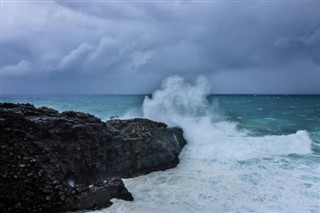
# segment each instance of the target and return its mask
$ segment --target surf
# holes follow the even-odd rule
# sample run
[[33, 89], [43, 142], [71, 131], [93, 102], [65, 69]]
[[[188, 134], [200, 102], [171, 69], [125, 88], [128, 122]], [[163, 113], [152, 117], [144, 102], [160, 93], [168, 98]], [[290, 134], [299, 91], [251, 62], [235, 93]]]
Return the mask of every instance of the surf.
[[312, 142], [306, 130], [299, 130], [294, 134], [277, 136], [275, 135], [269, 135], [261, 137], [253, 137], [249, 135], [250, 131], [237, 128], [237, 123], [228, 121], [218, 111], [218, 103], [211, 104], [206, 97], [210, 87], [207, 80], [203, 77], [198, 77], [193, 85], [189, 83], [179, 76], [173, 76], [163, 81], [161, 88], [153, 93], [152, 98], [146, 97], [142, 107], [144, 117], [155, 120], [164, 122], [172, 126], [179, 126], [183, 128], [185, 132], [185, 136], [190, 144], [189, 147], [195, 151], [196, 156], [202, 156], [206, 158], [232, 159], [239, 160], [262, 157], [293, 154], [307, 154], [312, 152], [311, 147]]
[[219, 107], [219, 102], [210, 102], [207, 98], [210, 86], [208, 81], [203, 77], [198, 77], [192, 84], [178, 76], [173, 76], [164, 80], [160, 89], [155, 91], [151, 97], [146, 96], [142, 105], [143, 117], [164, 122], [171, 126], [179, 126], [183, 128], [188, 144], [180, 155], [181, 162], [176, 168], [131, 179], [123, 180], [136, 199], [133, 203], [113, 200], [114, 204], [104, 212], [239, 212], [317, 212], [320, 208], [318, 201], [320, 196], [319, 176], [320, 166], [312, 157], [312, 141], [307, 130], [299, 130], [295, 133], [286, 135], [275, 135], [253, 136], [248, 129], [239, 128], [238, 123], [228, 120]]

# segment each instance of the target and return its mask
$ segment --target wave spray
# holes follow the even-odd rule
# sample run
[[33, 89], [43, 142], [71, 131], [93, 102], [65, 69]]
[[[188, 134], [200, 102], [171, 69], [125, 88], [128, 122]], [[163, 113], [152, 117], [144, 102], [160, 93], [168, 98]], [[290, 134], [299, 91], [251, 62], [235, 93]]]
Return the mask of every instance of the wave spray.
[[208, 81], [203, 77], [196, 78], [194, 85], [189, 83], [179, 76], [173, 76], [164, 80], [160, 89], [154, 92], [151, 98], [146, 97], [142, 107], [144, 117], [164, 122], [171, 126], [179, 126], [183, 128], [185, 137], [188, 142], [180, 156], [181, 161], [177, 168], [159, 172], [155, 172], [145, 176], [125, 180], [125, 184], [135, 197], [135, 201], [131, 203], [115, 200], [115, 204], [106, 211], [111, 212], [315, 212], [319, 211], [319, 164], [309, 161], [308, 156], [312, 154], [311, 146], [312, 142], [307, 131], [301, 130], [289, 135], [268, 135], [256, 137], [250, 135], [248, 130], [238, 130], [237, 123], [228, 121], [219, 110], [217, 102], [208, 102], [207, 95], [209, 91]]

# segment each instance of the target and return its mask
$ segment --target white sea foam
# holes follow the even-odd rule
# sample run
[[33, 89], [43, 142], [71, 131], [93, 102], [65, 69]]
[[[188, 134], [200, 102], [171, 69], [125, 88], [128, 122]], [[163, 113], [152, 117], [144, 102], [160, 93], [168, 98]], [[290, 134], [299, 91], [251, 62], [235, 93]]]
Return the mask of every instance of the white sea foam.
[[202, 156], [203, 158], [232, 159], [239, 160], [278, 155], [287, 155], [292, 153], [301, 154], [306, 154], [311, 152], [311, 140], [306, 131], [300, 130], [296, 134], [279, 136], [249, 137], [246, 131], [238, 131], [236, 123], [221, 120], [223, 117], [218, 115], [207, 101], [206, 96], [209, 88], [205, 79], [201, 77], [197, 79], [195, 85], [188, 84], [185, 80], [178, 76], [174, 76], [165, 80], [162, 85], [161, 89], [154, 92], [152, 99], [146, 97], [143, 106], [143, 112], [145, 117], [156, 120], [165, 122], [172, 126], [178, 125], [184, 129], [187, 140], [190, 144], [190, 148], [195, 152], [195, 156]]
[[178, 125], [184, 129], [184, 135], [189, 143], [180, 155], [181, 161], [177, 168], [159, 172], [155, 172], [145, 176], [125, 180], [125, 184], [135, 198], [135, 202], [127, 202], [114, 199], [114, 205], [102, 212], [319, 212], [320, 185], [320, 168], [319, 164], [298, 157], [288, 158], [289, 153], [303, 155], [311, 153], [311, 140], [307, 131], [301, 130], [289, 135], [269, 135], [261, 137], [255, 137], [249, 136], [248, 131], [237, 129], [237, 124], [223, 120], [223, 116], [219, 115], [206, 99], [208, 88], [206, 80], [201, 77], [197, 79], [194, 85], [189, 84], [183, 79], [177, 76], [173, 76], [164, 81], [161, 88], [154, 93], [151, 99], [146, 97], [143, 106], [143, 112], [145, 117], [165, 122], [172, 126]]

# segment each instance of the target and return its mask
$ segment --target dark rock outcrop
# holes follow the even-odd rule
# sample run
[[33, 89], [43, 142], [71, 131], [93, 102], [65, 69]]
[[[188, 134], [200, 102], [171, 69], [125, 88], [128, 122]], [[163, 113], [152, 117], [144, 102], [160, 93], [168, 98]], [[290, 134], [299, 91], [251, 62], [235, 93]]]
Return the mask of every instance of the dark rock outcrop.
[[0, 212], [59, 212], [86, 209], [95, 209], [111, 205], [110, 198], [117, 198], [127, 200], [133, 200], [132, 194], [128, 192], [120, 178], [127, 177], [132, 177], [174, 167], [179, 163], [178, 155], [186, 142], [181, 128], [168, 128], [166, 124], [143, 119], [119, 120], [112, 120], [104, 122], [90, 114], [70, 111], [60, 113], [55, 110], [44, 107], [37, 108], [29, 104], [22, 104], [0, 103]]

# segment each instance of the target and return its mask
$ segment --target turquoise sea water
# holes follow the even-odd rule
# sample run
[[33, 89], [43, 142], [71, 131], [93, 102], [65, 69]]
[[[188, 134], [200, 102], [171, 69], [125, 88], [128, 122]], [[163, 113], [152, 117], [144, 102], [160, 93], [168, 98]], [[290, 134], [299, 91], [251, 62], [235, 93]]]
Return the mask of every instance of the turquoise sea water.
[[[237, 123], [239, 128], [244, 128], [250, 130], [252, 135], [265, 135], [272, 134], [277, 135], [294, 133], [299, 130], [307, 130], [316, 143], [320, 143], [320, 95], [226, 95], [210, 95], [206, 97], [216, 112], [224, 116], [226, 120], [232, 121]], [[151, 97], [151, 95], [3, 95], [2, 102], [25, 103], [31, 103], [38, 107], [43, 106], [51, 107], [60, 111], [73, 110], [86, 112], [90, 113], [103, 120], [107, 120], [113, 115], [118, 115], [121, 117], [129, 117], [136, 116], [143, 117], [142, 108], [143, 101], [146, 96]]]
[[176, 168], [139, 177], [125, 180], [126, 185], [135, 198], [135, 202], [127, 202], [114, 199], [114, 205], [99, 212], [254, 212], [320, 212], [320, 96], [236, 95], [204, 95], [202, 90], [198, 90], [199, 85], [192, 85], [182, 82], [183, 90], [179, 91], [165, 85], [153, 95], [145, 99], [146, 95], [3, 95], [2, 102], [27, 103], [54, 108], [60, 111], [71, 110], [88, 112], [104, 120], [108, 119], [111, 115], [118, 115], [122, 118], [139, 117], [145, 117], [165, 122], [172, 126], [179, 125], [184, 129], [188, 144], [182, 152], [180, 165]]

